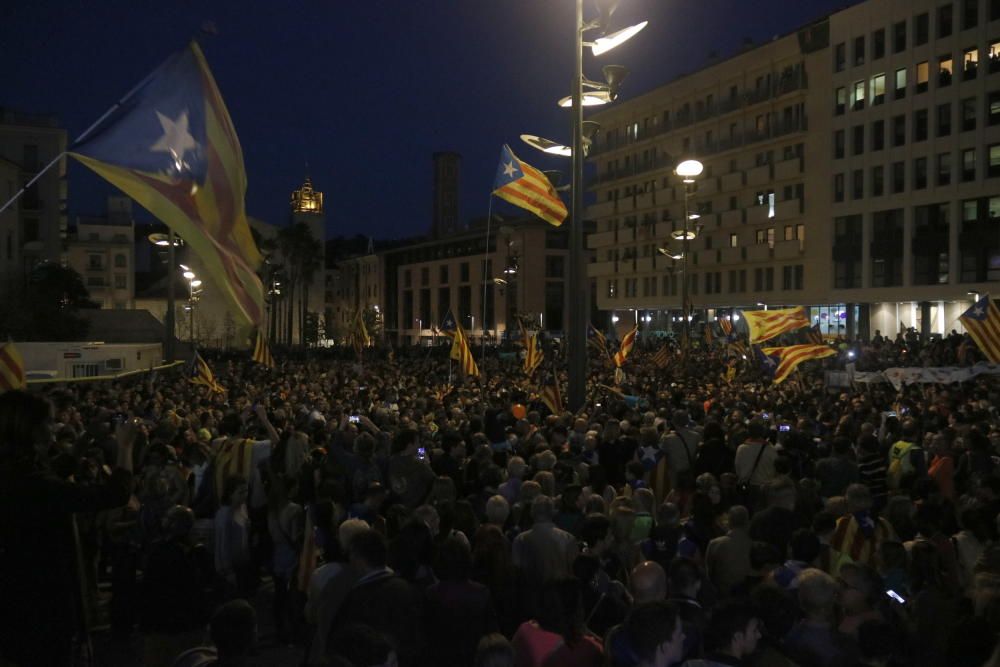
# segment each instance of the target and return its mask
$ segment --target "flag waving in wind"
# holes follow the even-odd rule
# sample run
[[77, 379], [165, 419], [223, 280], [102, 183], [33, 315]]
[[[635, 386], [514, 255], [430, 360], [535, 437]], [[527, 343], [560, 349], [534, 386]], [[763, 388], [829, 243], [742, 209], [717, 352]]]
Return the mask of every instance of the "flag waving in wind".
[[810, 326], [804, 307], [800, 307], [785, 309], [754, 311], [744, 311], [743, 315], [748, 325], [750, 343], [760, 343], [774, 338], [783, 333]]
[[225, 393], [226, 389], [219, 384], [207, 362], [202, 358], [200, 354], [196, 351], [191, 363], [191, 377], [189, 380], [192, 384], [196, 384], [205, 386], [215, 393]]
[[987, 293], [962, 315], [959, 319], [985, 356], [993, 363], [1000, 363], [1000, 311]]
[[0, 393], [9, 390], [26, 388], [26, 378], [23, 359], [13, 342], [8, 342], [0, 346]]
[[777, 358], [777, 366], [774, 372], [773, 383], [778, 384], [785, 380], [788, 376], [798, 365], [807, 360], [818, 359], [836, 355], [836, 350], [826, 345], [803, 344], [790, 346], [765, 348], [761, 350], [762, 354], [772, 359]]
[[479, 376], [479, 370], [472, 353], [464, 330], [449, 310], [442, 323], [441, 331], [452, 339], [452, 347], [450, 353], [450, 358], [458, 361], [462, 373], [467, 376]]
[[262, 259], [250, 232], [244, 206], [246, 183], [242, 152], [233, 124], [199, 46], [195, 43], [175, 54], [149, 76], [87, 136], [70, 148], [70, 154], [143, 206], [175, 231], [204, 263], [215, 287], [225, 295], [239, 324], [259, 326], [263, 313], [263, 288], [256, 271]]
[[626, 359], [634, 346], [638, 330], [638, 325], [636, 325], [629, 333], [624, 336], [621, 342], [619, 351], [615, 353], [613, 360], [616, 367], [619, 368], [623, 365]]
[[371, 340], [364, 322], [363, 314], [363, 310], [359, 308], [356, 313], [351, 330], [348, 334], [348, 340], [353, 347], [359, 359], [361, 358], [363, 349], [371, 344]]
[[252, 360], [269, 368], [275, 368], [275, 362], [270, 350], [267, 340], [262, 331], [257, 331], [254, 348], [252, 356]]
[[542, 362], [544, 358], [544, 354], [538, 343], [538, 331], [530, 333], [524, 327], [523, 321], [518, 320], [522, 330], [523, 342], [525, 350], [525, 356], [523, 365], [526, 376], [531, 376]]
[[508, 146], [504, 145], [501, 152], [501, 156], [494, 184], [493, 194], [514, 205], [529, 211], [554, 226], [560, 226], [567, 216], [567, 208], [544, 173], [517, 158]]

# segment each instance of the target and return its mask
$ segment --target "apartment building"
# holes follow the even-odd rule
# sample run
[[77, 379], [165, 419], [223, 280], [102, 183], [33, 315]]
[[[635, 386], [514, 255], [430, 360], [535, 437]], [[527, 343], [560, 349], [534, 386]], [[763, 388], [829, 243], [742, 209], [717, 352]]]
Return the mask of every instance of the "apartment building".
[[[681, 280], [687, 279], [696, 320], [725, 316], [731, 309], [804, 304], [825, 333], [867, 336], [877, 328], [886, 334], [911, 325], [928, 334], [962, 329], [955, 319], [1000, 273], [1000, 75], [1000, 0], [868, 0], [592, 116], [604, 130], [590, 158], [598, 173], [590, 188], [597, 201], [587, 209], [598, 230], [587, 241], [597, 255], [588, 272], [597, 282], [599, 307], [618, 319], [634, 318], [650, 329], [669, 330], [681, 319]], [[684, 245], [670, 236], [685, 226], [685, 188], [672, 169], [685, 158], [696, 158], [706, 165], [687, 206], [700, 217], [687, 223], [697, 232], [684, 259], [677, 259]]]
[[525, 317], [548, 331], [559, 332], [566, 326], [566, 293], [565, 278], [568, 250], [568, 228], [555, 228], [532, 216], [494, 225], [488, 236], [485, 223], [449, 237], [411, 244], [381, 253], [385, 276], [383, 319], [386, 336], [397, 344], [431, 344], [446, 313], [451, 310], [472, 339], [500, 340], [517, 332], [516, 316]]
[[860, 334], [866, 324], [885, 333], [911, 326], [932, 334], [961, 328], [955, 321], [976, 294], [988, 291], [1000, 280], [1000, 3], [995, 0], [870, 0], [830, 16], [830, 91], [832, 129], [829, 209], [832, 216], [832, 299], [861, 304]]
[[91, 299], [102, 308], [115, 309], [129, 309], [135, 306], [135, 265], [134, 250], [135, 242], [132, 200], [124, 196], [109, 196], [107, 202], [107, 214], [102, 217], [79, 217], [69, 235], [66, 252], [67, 264], [81, 275]]
[[67, 232], [66, 200], [67, 194], [65, 151], [68, 137], [55, 117], [0, 108], [0, 206], [52, 161], [57, 163], [43, 175], [6, 211], [0, 215], [0, 228], [3, 233], [0, 266], [6, 286], [16, 287], [24, 284], [30, 271], [42, 261], [63, 262]]

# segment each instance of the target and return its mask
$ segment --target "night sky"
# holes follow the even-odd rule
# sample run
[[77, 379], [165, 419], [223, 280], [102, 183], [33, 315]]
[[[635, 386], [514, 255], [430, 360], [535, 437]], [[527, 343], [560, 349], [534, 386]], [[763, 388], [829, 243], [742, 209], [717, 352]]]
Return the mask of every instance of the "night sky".
[[[520, 142], [518, 134], [528, 132], [568, 142], [569, 114], [554, 103], [568, 93], [572, 72], [573, 0], [326, 0], [322, 2], [238, 2], [0, 0], [0, 40], [3, 68], [0, 107], [56, 114], [73, 139], [170, 53], [183, 47], [208, 19], [219, 33], [202, 44], [240, 137], [248, 174], [247, 213], [272, 223], [285, 223], [290, 192], [302, 183], [307, 167], [316, 187], [325, 193], [329, 233], [383, 238], [423, 234], [431, 225], [431, 153], [448, 149], [463, 155], [461, 219], [485, 215], [501, 144], [509, 142], [518, 156], [541, 169], [562, 168], [568, 177], [569, 161], [545, 156]], [[586, 51], [584, 69], [589, 78], [600, 79], [600, 64], [623, 64], [632, 71], [621, 93], [624, 100], [703, 65], [710, 50], [732, 55], [748, 36], [760, 43], [851, 3], [844, 0], [623, 0], [614, 18], [623, 26], [647, 18], [651, 24], [630, 42], [596, 60]], [[103, 199], [113, 189], [77, 163], [70, 162], [70, 216], [103, 212]]]

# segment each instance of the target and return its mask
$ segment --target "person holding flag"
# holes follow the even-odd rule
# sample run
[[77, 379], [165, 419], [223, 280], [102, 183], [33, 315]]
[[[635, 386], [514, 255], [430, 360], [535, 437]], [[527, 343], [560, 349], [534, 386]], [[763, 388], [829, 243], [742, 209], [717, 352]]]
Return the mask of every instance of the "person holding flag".
[[638, 324], [633, 329], [622, 338], [619, 351], [614, 354], [613, 361], [615, 366], [620, 369], [624, 364], [628, 356], [634, 347], [638, 331]]

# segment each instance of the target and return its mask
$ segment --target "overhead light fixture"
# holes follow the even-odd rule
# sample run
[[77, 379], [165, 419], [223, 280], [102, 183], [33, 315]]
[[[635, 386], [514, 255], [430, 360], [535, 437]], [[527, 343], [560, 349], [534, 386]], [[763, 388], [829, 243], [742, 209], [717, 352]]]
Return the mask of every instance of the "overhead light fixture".
[[648, 21], [642, 21], [642, 22], [622, 29], [605, 36], [600, 37], [590, 44], [593, 56], [599, 56], [629, 40], [648, 25]]
[[501, 278], [495, 278], [491, 281], [495, 284], [501, 286], [507, 285], [507, 281], [505, 279]]
[[[153, 244], [160, 247], [166, 247], [170, 246], [169, 235], [165, 233], [152, 233], [147, 236], [148, 240]], [[178, 236], [174, 236], [174, 246], [177, 247], [183, 245], [182, 239]]]
[[[606, 91], [599, 90], [595, 91], [589, 91], [582, 94], [581, 102], [584, 107], [599, 106], [607, 104], [611, 102], [610, 94]], [[572, 108], [572, 96], [566, 96], [558, 101], [558, 106], [565, 108]]]
[[609, 96], [612, 101], [617, 99], [620, 88], [626, 77], [628, 76], [629, 70], [623, 66], [617, 65], [606, 65], [602, 68], [602, 72], [605, 79]]
[[704, 169], [704, 165], [700, 161], [693, 159], [689, 159], [681, 162], [675, 167], [675, 173], [683, 178], [693, 178], [701, 175]]
[[683, 252], [675, 253], [668, 248], [664, 247], [658, 248], [658, 252], [672, 260], [678, 261], [683, 258]]
[[178, 266], [184, 271], [191, 271], [190, 267], [184, 264], [179, 264]]
[[549, 154], [570, 157], [572, 154], [572, 148], [558, 143], [554, 141], [543, 138], [536, 135], [522, 134], [520, 137], [522, 141], [536, 149]]
[[190, 271], [186, 271], [183, 273], [183, 277], [189, 280], [193, 280], [195, 278], [195, 274]]
[[676, 240], [692, 240], [697, 237], [697, 233], [693, 230], [676, 230], [671, 233], [671, 237]]
[[195, 279], [191, 281], [191, 286], [195, 288], [196, 288], [202, 285], [202, 281], [197, 279]]
[[696, 220], [700, 218], [701, 217], [699, 213], [695, 212], [692, 212], [688, 214], [688, 219], [691, 220]]

